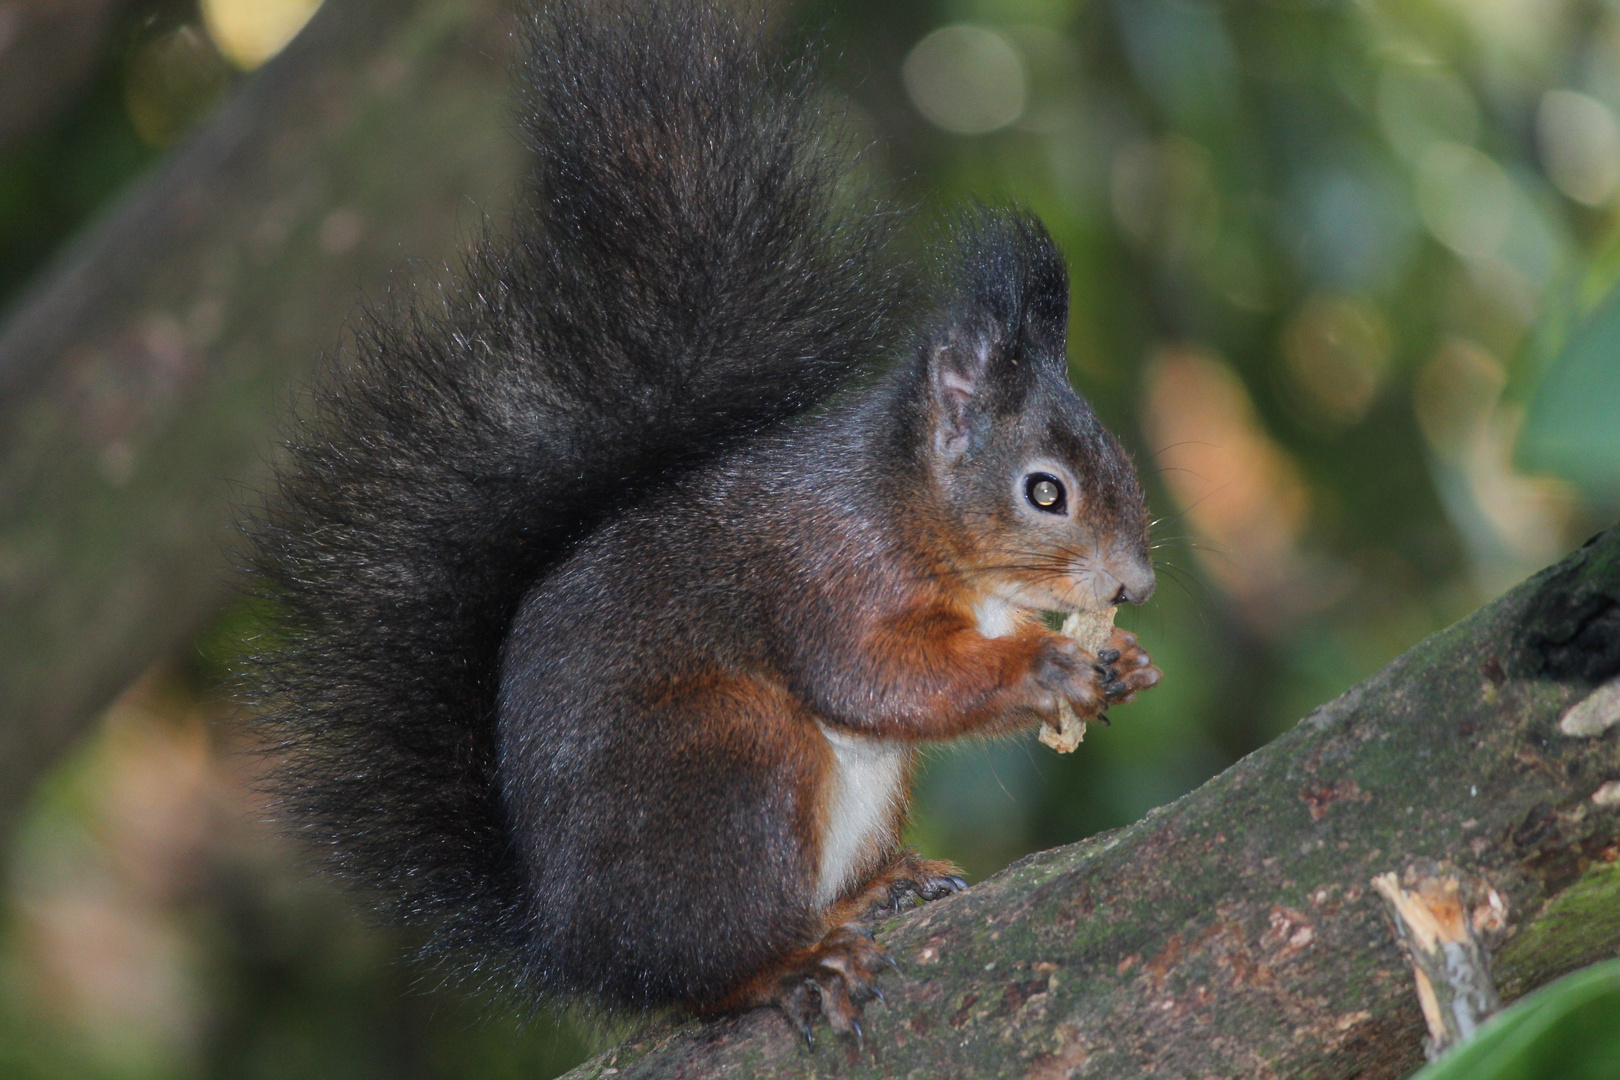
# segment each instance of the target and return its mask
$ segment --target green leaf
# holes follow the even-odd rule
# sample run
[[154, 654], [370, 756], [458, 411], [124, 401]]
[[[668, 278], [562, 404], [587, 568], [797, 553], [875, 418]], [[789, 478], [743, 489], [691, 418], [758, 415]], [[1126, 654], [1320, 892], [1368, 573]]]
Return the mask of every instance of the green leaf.
[[1571, 482], [1601, 502], [1620, 502], [1620, 288], [1616, 288], [1572, 337], [1548, 369], [1531, 402], [1518, 445], [1518, 463], [1530, 471], [1551, 473]]
[[1582, 969], [1527, 996], [1491, 1019], [1473, 1040], [1414, 1074], [1409, 1080], [1617, 1080], [1620, 1076], [1620, 960], [1611, 960]]

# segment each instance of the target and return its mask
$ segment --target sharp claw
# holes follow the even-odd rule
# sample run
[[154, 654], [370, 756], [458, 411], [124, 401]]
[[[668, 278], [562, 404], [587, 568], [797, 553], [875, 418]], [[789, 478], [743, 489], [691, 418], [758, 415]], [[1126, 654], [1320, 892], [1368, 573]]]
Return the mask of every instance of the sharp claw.
[[[833, 928], [808, 958], [803, 967], [786, 975], [778, 985], [773, 999], [793, 1027], [803, 1038], [808, 1052], [815, 1053], [815, 1031], [819, 1018], [828, 1021], [836, 1036], [852, 1035], [858, 1052], [864, 1055], [864, 1033], [860, 1006], [873, 999], [887, 1004], [886, 996], [875, 980], [884, 964], [899, 971], [900, 966], [893, 955], [876, 942], [876, 936], [869, 928], [852, 923]], [[836, 1037], [832, 1045], [836, 1047], [840, 1040]]]
[[964, 891], [969, 887], [967, 882], [961, 877], [952, 875], [946, 879], [949, 883], [954, 891], [959, 892]]
[[1110, 647], [1105, 647], [1096, 654], [1098, 660], [1104, 664], [1112, 664], [1118, 661], [1121, 657], [1121, 652], [1117, 649]]
[[802, 1011], [791, 1006], [784, 1002], [782, 1006], [782, 1011], [790, 1023], [798, 1032], [805, 1041], [808, 1049], [813, 1052], [815, 1043], [813, 1025]]
[[1098, 723], [1105, 727], [1111, 727], [1111, 722], [1106, 713], [1099, 713], [1087, 722]]

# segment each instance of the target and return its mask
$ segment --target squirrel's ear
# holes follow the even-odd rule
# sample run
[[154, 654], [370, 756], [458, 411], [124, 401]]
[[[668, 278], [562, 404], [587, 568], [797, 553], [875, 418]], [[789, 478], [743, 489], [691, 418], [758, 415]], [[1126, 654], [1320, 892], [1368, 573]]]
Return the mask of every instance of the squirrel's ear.
[[931, 347], [928, 363], [934, 406], [934, 449], [946, 461], [955, 461], [983, 440], [990, 423], [987, 399], [989, 395], [988, 374], [996, 346], [989, 335], [957, 332], [945, 336]]
[[998, 211], [982, 207], [965, 215], [955, 228], [954, 297], [946, 306], [926, 356], [935, 421], [934, 450], [947, 463], [973, 451], [989, 434], [993, 416], [1017, 415], [1035, 384], [1046, 379], [1067, 386], [1065, 342], [1068, 307], [1068, 272], [1047, 231], [1033, 215], [1019, 211]]

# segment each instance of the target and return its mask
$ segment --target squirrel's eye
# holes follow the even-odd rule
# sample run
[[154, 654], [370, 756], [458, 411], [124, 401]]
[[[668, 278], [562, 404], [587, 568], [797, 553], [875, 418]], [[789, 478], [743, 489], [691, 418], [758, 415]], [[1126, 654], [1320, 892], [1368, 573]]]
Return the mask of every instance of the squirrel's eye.
[[1025, 496], [1032, 506], [1042, 511], [1057, 514], [1065, 512], [1066, 506], [1065, 491], [1061, 482], [1054, 476], [1044, 473], [1032, 473], [1025, 477]]

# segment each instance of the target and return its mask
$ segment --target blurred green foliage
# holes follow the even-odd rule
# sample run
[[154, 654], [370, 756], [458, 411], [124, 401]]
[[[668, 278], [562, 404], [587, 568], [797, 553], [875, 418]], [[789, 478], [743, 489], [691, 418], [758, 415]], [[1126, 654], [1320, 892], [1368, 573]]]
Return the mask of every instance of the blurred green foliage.
[[1599, 501], [1620, 500], [1620, 379], [1615, 372], [1620, 363], [1620, 292], [1613, 292], [1574, 335], [1542, 378], [1529, 408], [1517, 458], [1528, 467], [1561, 474]]
[[1620, 960], [1612, 960], [1577, 971], [1533, 993], [1492, 1018], [1472, 1040], [1412, 1076], [1411, 1080], [1613, 1080], [1620, 1075]]
[[[1620, 180], [1620, 19], [1611, 5], [1571, 3], [1211, 3], [1198, 0], [955, 0], [856, 7], [827, 0], [807, 14], [833, 38], [855, 104], [852, 121], [911, 198], [941, 214], [971, 197], [1025, 202], [1043, 217], [1068, 255], [1073, 277], [1073, 379], [1135, 451], [1159, 517], [1160, 592], [1144, 610], [1122, 613], [1167, 672], [1163, 686], [1121, 710], [1072, 757], [1058, 758], [1027, 741], [938, 752], [920, 784], [917, 841], [984, 874], [1024, 851], [1121, 825], [1188, 788], [1612, 520], [1617, 504], [1561, 475], [1523, 475], [1512, 464], [1519, 427], [1547, 363], [1591, 308], [1592, 281], [1613, 282], [1615, 199]], [[1600, 351], [1589, 378], [1620, 394], [1620, 367]]]
[[[1615, 448], [1620, 303], [1599, 303], [1620, 273], [1620, 6], [1588, 0], [1275, 0], [1220, 4], [1199, 0], [806, 0], [799, 22], [831, 43], [831, 73], [853, 96], [849, 119], [873, 166], [936, 219], [969, 198], [1027, 203], [1046, 220], [1071, 262], [1073, 378], [1136, 453], [1158, 515], [1159, 595], [1123, 616], [1166, 671], [1166, 681], [1062, 758], [1025, 739], [933, 751], [918, 784], [917, 843], [984, 876], [1022, 853], [1125, 824], [1197, 784], [1411, 645], [1557, 556], [1615, 517]], [[585, 1044], [570, 1028], [418, 988], [395, 960], [407, 943], [367, 927], [250, 820], [247, 786], [201, 717], [233, 638], [254, 621], [244, 608], [227, 616], [183, 674], [118, 706], [95, 742], [51, 779], [11, 847], [0, 947], [0, 1075], [24, 1077], [546, 1077], [578, 1058]], [[191, 0], [129, 0], [98, 76], [47, 128], [0, 152], [0, 302], [8, 299], [234, 81], [207, 40]], [[1520, 460], [1556, 477], [1515, 471], [1520, 426], [1530, 425]]]

